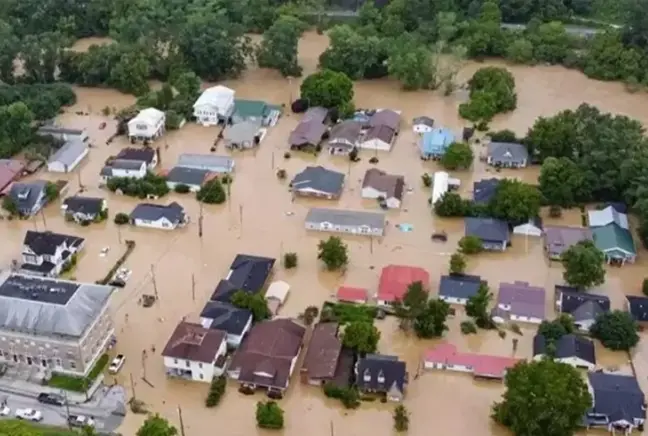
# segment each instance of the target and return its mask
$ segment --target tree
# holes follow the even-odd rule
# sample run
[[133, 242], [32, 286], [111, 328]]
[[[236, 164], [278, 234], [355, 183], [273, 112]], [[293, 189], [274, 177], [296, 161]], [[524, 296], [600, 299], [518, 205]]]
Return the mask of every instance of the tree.
[[506, 58], [516, 63], [523, 64], [527, 64], [532, 63], [534, 59], [534, 55], [533, 50], [534, 50], [533, 43], [526, 38], [521, 37], [514, 40], [508, 47], [506, 53]]
[[2, 204], [2, 208], [11, 216], [16, 216], [20, 214], [19, 209], [17, 204], [13, 197], [9, 196], [5, 196], [3, 199]]
[[489, 289], [488, 285], [485, 283], [480, 284], [480, 285], [477, 293], [468, 299], [466, 306], [466, 311], [467, 315], [473, 317], [478, 327], [483, 328], [492, 328], [492, 321], [488, 311], [488, 307], [493, 296]]
[[176, 428], [169, 424], [169, 422], [165, 419], [156, 414], [157, 415], [149, 416], [137, 432], [136, 436], [177, 436], [178, 432]]
[[409, 413], [405, 406], [401, 404], [396, 406], [393, 413], [394, 425], [395, 430], [400, 432], [408, 430], [409, 424]]
[[299, 39], [306, 27], [304, 23], [292, 16], [282, 16], [263, 34], [263, 40], [257, 51], [257, 61], [260, 67], [265, 68], [277, 69], [284, 77], [288, 76], [297, 77], [301, 76], [302, 70], [298, 63], [297, 47]]
[[131, 50], [123, 54], [114, 66], [112, 66], [108, 82], [112, 86], [121, 91], [137, 95], [141, 95], [149, 90], [148, 82], [151, 66], [149, 60], [143, 52]]
[[573, 245], [563, 252], [561, 256], [561, 261], [564, 268], [563, 278], [569, 284], [584, 289], [604, 283], [606, 271], [604, 267], [605, 261], [605, 255], [596, 247], [592, 241], [586, 240]]
[[552, 205], [556, 205], [567, 208], [572, 207], [579, 203], [588, 201], [591, 198], [589, 186], [586, 182], [584, 171], [570, 159], [565, 157], [558, 158], [548, 157], [543, 163], [538, 181], [540, 191], [548, 203]]
[[282, 429], [284, 426], [284, 412], [278, 404], [274, 401], [260, 402], [257, 403], [256, 412], [256, 419], [258, 428], [271, 429]]
[[310, 107], [317, 106], [322, 106], [329, 109], [337, 109], [341, 116], [346, 113], [353, 102], [354, 92], [353, 87], [353, 83], [349, 77], [343, 73], [326, 70], [321, 70], [305, 78], [301, 86], [301, 98], [308, 101]]
[[195, 98], [199, 94], [201, 85], [200, 78], [192, 71], [183, 71], [172, 76], [171, 80], [171, 84], [178, 94], [179, 96], [191, 98]]
[[465, 236], [460, 239], [458, 244], [461, 253], [468, 255], [480, 253], [483, 249], [483, 245], [482, 240], [475, 236]]
[[323, 390], [326, 396], [330, 398], [335, 398], [340, 400], [346, 409], [357, 409], [360, 405], [360, 394], [355, 386], [343, 387], [338, 386], [332, 382], [327, 382], [324, 386]]
[[380, 331], [371, 323], [364, 321], [355, 321], [348, 324], [344, 329], [342, 342], [344, 346], [354, 350], [357, 352], [362, 354], [373, 353], [377, 350], [377, 345], [381, 335]]
[[648, 278], [644, 278], [643, 282], [642, 283], [642, 293], [646, 296], [648, 296]]
[[165, 128], [170, 131], [179, 129], [181, 125], [184, 120], [183, 116], [177, 112], [173, 110], [167, 110], [165, 114], [166, 116], [165, 124]]
[[537, 334], [544, 336], [547, 342], [548, 343], [557, 341], [565, 335], [573, 333], [577, 330], [573, 319], [570, 315], [564, 313], [559, 315], [559, 317], [551, 321], [543, 320], [538, 329]]
[[409, 284], [402, 300], [398, 299], [392, 303], [395, 314], [400, 320], [400, 326], [407, 331], [413, 324], [415, 319], [424, 312], [429, 296], [427, 291], [421, 281], [417, 281]]
[[440, 337], [448, 328], [446, 324], [446, 320], [450, 313], [450, 305], [444, 301], [437, 299], [433, 299], [428, 301], [424, 311], [414, 318], [413, 328], [418, 338], [428, 338]]
[[189, 186], [185, 184], [180, 183], [174, 186], [174, 192], [181, 194], [189, 193], [191, 189]]
[[577, 369], [565, 364], [547, 359], [538, 361], [522, 362], [508, 370], [505, 382], [507, 390], [503, 396], [503, 401], [494, 404], [492, 416], [495, 421], [507, 427], [516, 435], [535, 436], [562, 436], [572, 434], [580, 427], [584, 415], [591, 406], [592, 400], [586, 384]]
[[609, 312], [605, 312], [598, 315], [595, 322], [590, 329], [590, 334], [595, 338], [600, 340], [604, 347], [614, 350], [622, 350], [627, 351], [636, 346], [639, 340], [639, 336], [637, 332], [638, 326], [631, 314], [625, 311], [616, 310]]
[[455, 142], [450, 144], [441, 158], [440, 162], [443, 167], [449, 170], [468, 169], [472, 164], [474, 157], [473, 151], [469, 144], [464, 142]]
[[264, 320], [270, 318], [271, 314], [266, 301], [262, 294], [251, 294], [241, 290], [239, 290], [232, 295], [231, 302], [236, 307], [248, 310], [252, 313], [254, 321], [259, 322]]
[[450, 258], [449, 267], [450, 274], [464, 274], [466, 267], [466, 260], [464, 256], [460, 253], [453, 253]]
[[538, 216], [540, 210], [541, 200], [541, 196], [537, 188], [514, 179], [502, 179], [498, 185], [495, 194], [489, 203], [489, 209], [493, 217], [506, 221], [510, 223], [519, 224], [527, 222], [532, 218]]
[[485, 67], [478, 70], [469, 81], [470, 97], [471, 101], [461, 104], [459, 110], [461, 116], [472, 121], [490, 121], [494, 115], [514, 110], [517, 105], [517, 96], [515, 90], [515, 81], [511, 73], [504, 68], [496, 67]]
[[407, 90], [428, 89], [432, 88], [435, 84], [435, 78], [436, 72], [434, 67], [433, 56], [429, 49], [414, 38], [407, 34], [403, 34], [392, 42], [389, 52], [389, 56], [387, 60], [388, 71], [390, 75], [401, 82], [403, 89]]
[[227, 383], [227, 379], [223, 376], [219, 376], [212, 379], [208, 395], [206, 399], [205, 405], [209, 408], [214, 407], [219, 404], [220, 401], [226, 390]]
[[226, 194], [219, 179], [215, 178], [205, 183], [196, 194], [196, 197], [198, 201], [209, 204], [223, 204], [226, 200]]
[[124, 225], [129, 223], [130, 221], [130, 217], [128, 214], [119, 212], [115, 215], [114, 219], [114, 223], [118, 225]]
[[326, 241], [321, 240], [318, 245], [318, 259], [322, 260], [329, 270], [336, 270], [346, 266], [348, 263], [348, 250], [347, 246], [339, 237], [331, 236]]
[[284, 254], [284, 267], [287, 269], [291, 269], [296, 267], [298, 263], [298, 258], [297, 253], [291, 252]]
[[[327, 33], [330, 41], [328, 48], [320, 55], [319, 61], [322, 68], [346, 74], [349, 78], [356, 80], [374, 77], [387, 74], [386, 68], [382, 65], [387, 57], [381, 40], [376, 36], [362, 35], [348, 25], [338, 25], [330, 29]], [[381, 69], [386, 71], [376, 71]]]
[[466, 202], [462, 199], [460, 195], [454, 192], [446, 192], [434, 205], [434, 210], [437, 215], [443, 217], [456, 217], [465, 216], [467, 211]]

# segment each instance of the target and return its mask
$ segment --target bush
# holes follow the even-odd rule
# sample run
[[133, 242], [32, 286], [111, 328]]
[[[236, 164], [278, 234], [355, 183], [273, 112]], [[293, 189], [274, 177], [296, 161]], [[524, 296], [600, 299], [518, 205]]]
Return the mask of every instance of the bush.
[[287, 173], [285, 169], [278, 169], [276, 173], [277, 178], [281, 180], [282, 180], [286, 179], [287, 175]]
[[473, 236], [463, 236], [459, 242], [459, 245], [461, 253], [469, 255], [474, 254], [480, 253], [483, 249], [483, 244], [481, 240], [477, 237]]
[[114, 223], [118, 225], [124, 225], [129, 223], [130, 221], [130, 217], [128, 214], [124, 213], [117, 213], [114, 218]]
[[462, 333], [466, 335], [471, 334], [476, 334], [477, 332], [477, 328], [473, 321], [467, 320], [466, 321], [462, 321], [460, 325], [461, 331]]
[[257, 425], [259, 428], [270, 429], [282, 429], [284, 426], [284, 412], [275, 401], [269, 401], [265, 402], [257, 402], [256, 417]]
[[644, 295], [648, 296], [648, 278], [644, 278], [642, 285], [642, 291]]
[[146, 176], [140, 179], [129, 177], [113, 177], [108, 180], [107, 185], [108, 189], [112, 192], [115, 192], [119, 190], [125, 195], [133, 197], [137, 197], [143, 199], [149, 196], [157, 197], [161, 197], [169, 193], [169, 189], [166, 183], [166, 179], [162, 177], [149, 172]]
[[221, 183], [216, 177], [203, 185], [196, 195], [197, 200], [204, 203], [211, 204], [223, 204], [226, 200], [226, 195]]
[[220, 376], [213, 379], [211, 383], [209, 392], [205, 403], [206, 407], [210, 408], [218, 405], [221, 399], [224, 394], [226, 389], [227, 381], [224, 376]]
[[86, 377], [77, 377], [63, 374], [53, 373], [48, 382], [48, 386], [75, 392], [84, 392], [89, 389], [100, 374], [101, 374], [108, 364], [110, 358], [108, 354], [103, 354], [97, 361]]
[[188, 185], [180, 183], [180, 184], [175, 185], [174, 190], [177, 193], [181, 194], [185, 194], [190, 192], [190, 188]]
[[560, 218], [562, 215], [562, 209], [560, 206], [556, 205], [551, 205], [549, 209], [549, 216], [552, 218]]
[[284, 254], [284, 267], [287, 269], [291, 269], [296, 267], [298, 263], [298, 258], [297, 253], [291, 252]]
[[432, 180], [431, 176], [427, 173], [425, 173], [421, 176], [423, 184], [426, 187], [431, 187], [432, 185]]
[[348, 387], [339, 387], [334, 384], [328, 381], [324, 386], [324, 392], [327, 397], [337, 399], [341, 401], [345, 408], [350, 409], [357, 409], [360, 405], [360, 396], [357, 390], [354, 386]]

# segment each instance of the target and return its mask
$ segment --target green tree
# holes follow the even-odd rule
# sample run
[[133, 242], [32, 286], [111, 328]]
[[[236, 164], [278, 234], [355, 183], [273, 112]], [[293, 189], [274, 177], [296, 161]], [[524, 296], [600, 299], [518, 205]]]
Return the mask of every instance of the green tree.
[[648, 278], [644, 278], [643, 282], [642, 283], [642, 293], [646, 296], [648, 296]]
[[287, 269], [291, 269], [296, 267], [298, 263], [298, 257], [297, 253], [291, 252], [289, 252], [284, 254], [284, 267]]
[[56, 200], [59, 196], [59, 190], [56, 184], [55, 184], [51, 182], [47, 182], [45, 188], [45, 197], [48, 202], [52, 202]]
[[508, 47], [506, 51], [506, 58], [516, 63], [523, 64], [528, 64], [534, 62], [534, 50], [533, 43], [526, 38], [522, 37], [519, 37], [512, 42]]
[[331, 236], [326, 241], [321, 240], [318, 245], [318, 257], [326, 266], [330, 270], [336, 270], [346, 266], [348, 263], [348, 250], [347, 246], [339, 237]]
[[380, 331], [371, 323], [364, 321], [355, 321], [348, 324], [345, 328], [343, 334], [342, 342], [344, 346], [363, 354], [370, 353], [374, 353], [377, 349], [377, 345], [381, 335]]
[[227, 383], [227, 379], [223, 376], [219, 376], [212, 379], [208, 395], [205, 402], [206, 407], [210, 408], [215, 406], [219, 404], [226, 390]]
[[466, 203], [460, 196], [460, 195], [454, 192], [446, 192], [434, 205], [434, 210], [437, 215], [443, 217], [456, 217], [465, 216], [467, 211]]
[[407, 431], [409, 427], [409, 413], [405, 406], [401, 404], [396, 406], [393, 413], [394, 425], [395, 430], [400, 432]]
[[346, 74], [350, 78], [356, 80], [376, 76], [375, 72], [381, 65], [387, 56], [383, 47], [382, 41], [376, 36], [362, 35], [348, 25], [338, 25], [328, 31], [330, 42], [329, 46], [320, 56], [319, 61], [322, 68]]
[[274, 401], [260, 402], [257, 403], [256, 410], [256, 419], [258, 428], [271, 429], [282, 429], [284, 426], [284, 412], [278, 404]]
[[474, 58], [483, 58], [487, 56], [500, 56], [504, 53], [506, 45], [505, 36], [501, 28], [502, 16], [497, 2], [491, 1], [486, 1], [481, 4], [481, 8], [478, 18], [470, 21], [462, 39], [462, 44], [467, 47], [469, 55]]
[[450, 258], [449, 265], [449, 270], [451, 274], [464, 274], [467, 265], [465, 257], [460, 253], [453, 253]]
[[464, 116], [465, 113], [475, 112], [481, 115], [477, 120], [475, 117], [466, 118], [473, 121], [490, 120], [494, 115], [514, 110], [517, 105], [517, 95], [515, 91], [515, 81], [513, 76], [507, 69], [499, 67], [485, 67], [479, 69], [472, 77], [469, 82], [470, 95], [471, 101], [460, 105], [460, 115]]
[[130, 221], [130, 217], [128, 214], [119, 212], [115, 215], [114, 219], [114, 223], [118, 225], [124, 225], [129, 223]]
[[598, 33], [593, 37], [589, 44], [583, 60], [583, 72], [589, 77], [601, 80], [623, 80], [632, 77], [637, 78], [643, 75], [641, 66], [643, 61], [643, 57], [641, 51], [635, 47], [626, 47], [623, 42], [620, 32], [613, 30], [606, 30], [608, 31]]
[[534, 58], [536, 61], [545, 62], [553, 64], [558, 64], [563, 62], [567, 55], [570, 49], [570, 38], [566, 31], [565, 26], [560, 22], [554, 21], [552, 22], [544, 23], [539, 26], [535, 32], [531, 32], [530, 39], [534, 47]]
[[7, 196], [6, 195], [3, 199], [2, 204], [2, 208], [11, 216], [16, 216], [20, 214], [19, 209], [17, 204], [13, 197]]
[[249, 310], [252, 314], [255, 322], [259, 322], [264, 320], [270, 318], [271, 314], [266, 301], [262, 294], [251, 294], [241, 290], [239, 290], [232, 295], [231, 301], [232, 305], [240, 308]]
[[205, 183], [196, 194], [196, 197], [198, 201], [209, 204], [221, 204], [225, 202], [227, 197], [222, 185], [219, 179], [215, 178]]
[[0, 106], [0, 152], [3, 158], [8, 158], [21, 151], [31, 142], [34, 137], [32, 126], [34, 120], [34, 116], [28, 106], [23, 102], [19, 101], [8, 105]]
[[467, 169], [471, 166], [474, 159], [474, 154], [472, 149], [468, 143], [462, 142], [455, 142], [450, 144], [441, 158], [440, 162], [443, 167], [449, 170]]
[[446, 324], [446, 320], [450, 313], [450, 305], [444, 301], [437, 299], [432, 299], [427, 302], [427, 306], [423, 312], [416, 316], [413, 323], [413, 329], [418, 338], [428, 338], [440, 337], [448, 328]]
[[141, 95], [149, 90], [148, 82], [151, 66], [149, 61], [143, 52], [133, 50], [123, 54], [116, 64], [112, 66], [108, 80], [108, 84], [123, 92]]
[[180, 96], [192, 98], [197, 97], [200, 91], [201, 83], [200, 78], [192, 71], [182, 71], [172, 76], [171, 80], [171, 84], [176, 91]]
[[562, 436], [572, 434], [580, 427], [584, 415], [591, 406], [592, 400], [586, 384], [578, 371], [569, 365], [546, 359], [540, 361], [522, 362], [508, 370], [505, 382], [507, 389], [502, 400], [493, 406], [493, 419], [511, 430], [514, 434], [530, 436]]
[[408, 34], [404, 34], [393, 41], [389, 49], [389, 56], [387, 60], [388, 70], [390, 75], [401, 82], [403, 89], [407, 90], [430, 89], [435, 85], [436, 76], [435, 65], [432, 53], [427, 47]]
[[483, 245], [482, 240], [475, 236], [465, 236], [460, 239], [458, 244], [461, 253], [463, 254], [470, 255], [479, 253], [483, 251]]
[[481, 283], [477, 293], [468, 299], [466, 306], [466, 311], [467, 315], [473, 317], [478, 327], [483, 328], [492, 328], [493, 325], [488, 308], [493, 296], [487, 284], [485, 283]]
[[400, 320], [400, 327], [407, 330], [413, 325], [415, 319], [425, 310], [429, 295], [422, 282], [419, 280], [408, 285], [407, 289], [402, 299], [403, 300], [398, 299], [392, 303], [395, 314]]
[[10, 419], [0, 421], [0, 436], [41, 436], [43, 433], [39, 429], [32, 425], [23, 421]]
[[572, 207], [581, 202], [584, 202], [590, 199], [589, 185], [587, 184], [584, 171], [572, 161], [566, 157], [558, 158], [549, 157], [543, 163], [538, 181], [540, 191], [547, 202], [552, 205], [556, 205], [567, 208]]
[[561, 261], [564, 268], [563, 278], [569, 284], [584, 289], [604, 283], [606, 271], [604, 267], [605, 261], [604, 254], [596, 247], [592, 241], [586, 240], [573, 245], [563, 252], [561, 256]]
[[263, 40], [257, 51], [257, 61], [260, 67], [265, 68], [277, 69], [284, 76], [300, 77], [302, 73], [302, 69], [298, 63], [298, 59], [297, 48], [299, 39], [306, 27], [304, 23], [292, 16], [282, 16], [263, 34]]
[[301, 86], [301, 98], [307, 100], [310, 106], [322, 106], [329, 109], [335, 108], [342, 113], [348, 110], [349, 105], [352, 105], [354, 95], [353, 82], [344, 73], [336, 72], [329, 70], [321, 70], [305, 78]]
[[537, 188], [514, 179], [503, 179], [498, 185], [495, 194], [489, 203], [489, 209], [493, 217], [501, 219], [511, 223], [519, 224], [527, 222], [531, 218], [538, 216], [540, 210], [541, 200], [541, 195]]
[[559, 317], [551, 321], [543, 320], [539, 327], [538, 326], [537, 334], [544, 336], [547, 342], [553, 342], [557, 341], [565, 335], [573, 333], [576, 331], [576, 327], [571, 316], [563, 313], [559, 315]]
[[625, 311], [616, 310], [614, 311], [602, 313], [598, 315], [595, 322], [590, 329], [590, 334], [595, 338], [600, 340], [604, 347], [614, 350], [622, 350], [627, 351], [636, 346], [640, 339], [637, 332], [638, 326], [631, 314]]
[[136, 436], [177, 436], [178, 432], [176, 428], [169, 424], [169, 422], [165, 419], [156, 414], [157, 415], [149, 416], [137, 432]]

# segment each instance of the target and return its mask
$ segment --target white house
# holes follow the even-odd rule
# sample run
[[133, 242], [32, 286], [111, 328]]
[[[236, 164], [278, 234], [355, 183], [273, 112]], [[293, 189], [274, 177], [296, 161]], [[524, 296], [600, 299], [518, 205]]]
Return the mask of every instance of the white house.
[[57, 277], [66, 265], [72, 261], [74, 255], [80, 251], [83, 247], [85, 242], [84, 238], [73, 236], [55, 233], [47, 231], [43, 232], [28, 230], [25, 235], [23, 243], [21, 272], [34, 275], [52, 277]]
[[235, 104], [234, 99], [235, 95], [235, 91], [222, 85], [216, 85], [205, 90], [193, 105], [194, 111], [194, 116], [199, 124], [206, 126], [216, 125], [223, 121], [227, 120], [233, 113]]
[[434, 173], [432, 187], [432, 192], [431, 201], [433, 205], [442, 198], [445, 193], [449, 191], [449, 175], [447, 172], [439, 171]]
[[97, 220], [103, 215], [107, 215], [107, 203], [105, 199], [93, 197], [73, 196], [65, 199], [60, 207], [64, 215], [65, 216], [71, 218], [78, 223], [91, 222]]
[[383, 236], [385, 231], [386, 223], [386, 218], [384, 213], [361, 211], [319, 208], [311, 208], [307, 214], [305, 221], [305, 228], [309, 230], [370, 236]]
[[198, 324], [183, 322], [178, 325], [169, 339], [162, 353], [166, 373], [168, 377], [210, 383], [214, 377], [221, 376], [225, 371], [227, 345], [225, 332], [213, 329], [207, 329]]
[[88, 155], [89, 151], [87, 143], [77, 138], [68, 140], [52, 155], [48, 161], [47, 166], [48, 171], [52, 172], [67, 173], [71, 171]]
[[154, 108], [147, 108], [140, 111], [137, 116], [136, 116], [128, 122], [128, 135], [131, 141], [139, 140], [144, 141], [151, 141], [156, 139], [161, 136], [165, 131], [166, 116], [164, 112]]
[[545, 318], [545, 289], [541, 287], [531, 286], [528, 282], [516, 281], [512, 283], [500, 283], [499, 290], [497, 297], [497, 306], [493, 309], [491, 313], [493, 321], [497, 323], [502, 323], [510, 321], [536, 324], [540, 324]]
[[400, 208], [402, 203], [405, 187], [404, 176], [392, 175], [375, 168], [367, 170], [363, 179], [362, 190], [362, 197], [368, 199], [381, 199], [387, 207], [391, 209]]
[[528, 222], [514, 227], [512, 233], [520, 235], [538, 237], [542, 237], [544, 233], [542, 223], [541, 217], [534, 217], [536, 218], [531, 218]]
[[54, 125], [41, 126], [37, 131], [37, 135], [44, 137], [50, 136], [61, 141], [67, 141], [77, 139], [83, 142], [88, 141], [89, 137], [87, 131], [83, 129], [75, 129]]
[[413, 126], [413, 132], [418, 134], [422, 134], [433, 131], [434, 126], [434, 121], [432, 118], [425, 116], [415, 117], [412, 124]]
[[111, 177], [127, 177], [139, 179], [145, 177], [147, 170], [147, 164], [143, 161], [139, 161], [120, 159], [115, 159], [102, 168], [100, 175], [101, 182], [105, 184]]
[[[554, 350], [552, 356], [554, 360], [567, 364], [576, 368], [586, 369], [590, 371], [596, 369], [595, 347], [594, 343], [590, 340], [582, 336], [573, 334], [568, 334], [563, 336], [553, 344]], [[534, 338], [533, 345], [533, 360], [540, 360], [548, 356], [547, 348], [548, 344], [544, 336], [538, 333]]]
[[146, 203], [142, 203], [137, 205], [130, 215], [131, 221], [135, 226], [159, 229], [172, 230], [185, 225], [188, 221], [183, 207], [176, 202], [173, 202], [168, 205], [162, 205]]
[[361, 148], [380, 151], [390, 151], [396, 136], [396, 131], [390, 127], [385, 125], [377, 125], [369, 128], [367, 131], [363, 139], [359, 143], [359, 147]]

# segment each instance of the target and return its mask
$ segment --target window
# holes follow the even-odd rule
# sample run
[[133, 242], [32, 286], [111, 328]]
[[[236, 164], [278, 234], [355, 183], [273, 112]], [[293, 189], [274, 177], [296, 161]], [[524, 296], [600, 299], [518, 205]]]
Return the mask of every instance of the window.
[[178, 364], [178, 359], [174, 359], [174, 364]]
[[60, 367], [62, 366], [62, 360], [58, 358], [56, 359], [55, 360], [55, 366]]
[[189, 369], [190, 365], [190, 361], [186, 360], [188, 361], [185, 362], [187, 368], [188, 367]]
[[32, 357], [28, 356], [26, 357], [27, 363], [28, 365], [32, 365], [33, 362]]
[[69, 363], [70, 368], [75, 369], [76, 369], [76, 362], [72, 360], [70, 360]]
[[198, 367], [202, 369], [203, 365], [204, 364], [200, 363], [199, 362]]
[[200, 372], [199, 377], [201, 380], [205, 378], [204, 377], [202, 373], [201, 374]]

